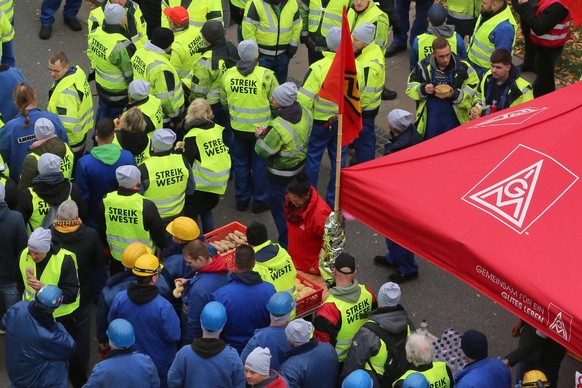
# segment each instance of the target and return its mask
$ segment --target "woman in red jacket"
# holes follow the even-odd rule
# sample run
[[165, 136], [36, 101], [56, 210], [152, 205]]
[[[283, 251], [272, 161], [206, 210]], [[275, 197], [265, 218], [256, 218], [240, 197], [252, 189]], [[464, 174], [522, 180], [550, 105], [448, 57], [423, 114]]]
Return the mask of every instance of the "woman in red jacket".
[[308, 273], [320, 275], [318, 266], [319, 256], [323, 243], [324, 225], [331, 212], [331, 208], [327, 204], [319, 195], [314, 187], [309, 184], [307, 177], [304, 173], [300, 173], [287, 187], [288, 194], [285, 198], [285, 215], [287, 223], [289, 244], [288, 242], [288, 251], [294, 262], [296, 269]]

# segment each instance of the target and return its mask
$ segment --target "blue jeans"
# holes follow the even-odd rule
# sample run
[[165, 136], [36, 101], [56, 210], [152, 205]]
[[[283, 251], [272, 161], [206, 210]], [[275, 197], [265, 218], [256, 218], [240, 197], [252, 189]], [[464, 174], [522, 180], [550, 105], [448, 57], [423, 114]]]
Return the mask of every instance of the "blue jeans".
[[269, 184], [267, 176], [266, 165], [265, 159], [256, 154], [254, 150], [255, 140], [246, 140], [235, 136], [232, 150], [234, 175], [235, 181], [235, 194], [236, 202], [242, 204], [249, 204], [252, 197], [254, 205], [267, 204], [269, 201]]
[[[41, 7], [41, 14], [40, 16], [41, 26], [46, 27], [51, 27], [55, 20], [54, 15], [59, 8], [61, 4], [62, 0], [43, 0]], [[81, 6], [82, 2], [81, 0], [65, 0], [65, 4], [63, 10], [63, 15], [65, 20], [75, 19], [79, 10]]]
[[[317, 188], [318, 178], [324, 151], [327, 149], [328, 154], [331, 164], [330, 178], [327, 189], [325, 199], [332, 209], [335, 201], [335, 163], [337, 152], [337, 138], [338, 122], [333, 122], [330, 129], [325, 126], [323, 122], [319, 121], [314, 121], [311, 134], [309, 139], [305, 171], [311, 185]], [[347, 152], [347, 147], [343, 147], [342, 151], [341, 168], [345, 167]]]
[[1, 63], [7, 65], [11, 67], [15, 67], [15, 59], [13, 49], [13, 40], [10, 40], [10, 41], [2, 43], [2, 54]]
[[105, 100], [101, 97], [99, 97], [99, 102], [97, 111], [95, 117], [95, 122], [98, 122], [100, 119], [105, 118], [115, 119], [120, 117], [122, 112], [123, 112], [124, 106], [115, 107], [117, 106], [112, 106]]
[[376, 137], [375, 128], [375, 116], [373, 117], [363, 117], [362, 121], [364, 126], [360, 132], [359, 136], [353, 143], [358, 163], [360, 163], [372, 160], [375, 158]]
[[393, 45], [399, 47], [407, 47], [407, 37], [409, 29], [410, 31], [410, 46], [412, 43], [417, 36], [426, 32], [428, 27], [428, 10], [433, 4], [435, 0], [416, 0], [416, 14], [413, 22], [412, 29], [410, 29], [410, 6], [411, 0], [395, 0], [395, 7], [401, 21], [402, 27], [402, 31], [400, 35], [394, 35]]
[[[3, 298], [6, 311], [13, 305], [21, 300], [21, 294], [18, 292], [16, 282], [10, 281], [2, 281], [0, 284], [0, 294]], [[1, 324], [1, 318], [0, 320], [0, 326]]]
[[288, 233], [286, 221], [284, 213], [285, 196], [287, 193], [285, 184], [270, 179], [269, 186], [270, 184], [270, 210], [278, 232], [278, 242], [283, 248], [287, 249], [288, 243]]
[[414, 257], [414, 253], [400, 246], [394, 242], [386, 238], [386, 243], [388, 250], [387, 254], [385, 256], [386, 262], [391, 265], [395, 265], [398, 267], [398, 271], [403, 275], [409, 275], [418, 272], [419, 267]]
[[259, 65], [266, 68], [270, 69], [274, 72], [276, 77], [279, 84], [285, 83], [287, 80], [290, 57], [285, 54], [282, 54], [275, 58], [263, 57], [259, 57]]
[[229, 152], [232, 157], [233, 134], [229, 119], [227, 114], [224, 109], [220, 103], [215, 104], [211, 105], [211, 109], [214, 116], [213, 122], [224, 127], [223, 136], [223, 141], [226, 146], [229, 147]]

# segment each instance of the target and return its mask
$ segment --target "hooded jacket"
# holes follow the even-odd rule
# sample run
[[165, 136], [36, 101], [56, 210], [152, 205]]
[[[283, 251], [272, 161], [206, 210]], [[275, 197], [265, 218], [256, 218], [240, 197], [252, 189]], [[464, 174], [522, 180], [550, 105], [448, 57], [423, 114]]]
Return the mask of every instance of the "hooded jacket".
[[20, 252], [27, 246], [28, 239], [23, 218], [21, 213], [9, 209], [5, 201], [0, 201], [0, 230], [3, 230], [0, 234], [0, 245], [3, 249], [0, 249], [0, 282], [4, 284], [14, 281], [14, 275], [17, 271], [19, 256]]
[[[53, 137], [46, 140], [39, 140], [34, 142], [30, 147], [30, 152], [40, 156], [46, 153], [50, 153], [58, 156], [62, 158], [65, 156], [67, 148], [66, 144], [62, 140], [57, 137]], [[38, 159], [32, 155], [28, 154], [24, 159], [18, 187], [21, 191], [31, 186], [33, 178], [39, 175], [38, 166]]]
[[221, 340], [210, 338], [196, 338], [192, 344], [186, 345], [179, 350], [174, 360], [168, 373], [168, 388], [194, 387], [199, 386], [203, 382], [213, 382], [213, 386], [228, 388], [246, 388], [246, 379], [243, 365], [235, 349], [227, 345]]
[[118, 186], [115, 171], [120, 165], [136, 165], [133, 155], [129, 151], [123, 150], [117, 145], [113, 144], [107, 144], [93, 148], [90, 154], [86, 154], [78, 160], [74, 174], [74, 180], [80, 190], [88, 209], [88, 215], [83, 221], [88, 226], [95, 229], [97, 228], [98, 212], [99, 204], [107, 193], [114, 191]]
[[75, 342], [65, 329], [61, 323], [55, 322], [50, 313], [43, 312], [35, 306], [35, 302], [21, 301], [10, 308], [3, 318], [2, 323], [7, 332], [6, 339], [6, 354], [10, 354], [10, 357], [6, 357], [6, 370], [13, 387], [68, 388], [68, 360], [74, 354]]
[[258, 273], [254, 271], [233, 272], [228, 284], [214, 292], [211, 296], [212, 300], [220, 302], [225, 306], [227, 314], [227, 321], [221, 334], [221, 338], [228, 344], [234, 347], [239, 354], [243, 351], [244, 347], [253, 335], [256, 329], [267, 327], [270, 323], [270, 315], [266, 308], [266, 305], [269, 299], [275, 292], [273, 285], [263, 281]]
[[463, 369], [454, 375], [455, 383], [455, 388], [511, 388], [511, 373], [509, 368], [503, 363], [501, 359], [486, 358], [467, 364]]
[[136, 279], [131, 270], [125, 270], [125, 271], [117, 273], [108, 278], [101, 294], [98, 305], [96, 315], [96, 336], [99, 343], [104, 344], [108, 342], [108, 338], [106, 332], [109, 324], [108, 317], [111, 305], [116, 295], [122, 291], [128, 290], [129, 286], [136, 283]]
[[214, 256], [211, 263], [199, 269], [196, 273], [193, 278], [189, 279], [182, 297], [183, 302], [182, 317], [184, 323], [185, 333], [183, 333], [183, 344], [190, 344], [194, 338], [202, 337], [202, 329], [200, 323], [200, 316], [205, 305], [211, 301], [211, 294], [228, 283], [228, 277], [229, 269], [225, 260], [220, 256]]
[[115, 319], [122, 318], [128, 320], [134, 327], [136, 341], [132, 348], [151, 357], [155, 364], [161, 381], [166, 381], [166, 376], [177, 350], [177, 345], [181, 335], [179, 319], [171, 304], [159, 295], [155, 285], [145, 285], [133, 284], [125, 291], [120, 292], [114, 299], [108, 317], [109, 322]]
[[160, 387], [160, 380], [155, 365], [149, 356], [135, 351], [129, 348], [127, 349], [117, 349], [109, 351], [105, 359], [94, 366], [87, 382], [83, 387], [88, 388], [115, 387], [126, 386], [130, 384], [136, 387], [145, 387], [156, 388]]
[[287, 359], [287, 356], [293, 349], [289, 343], [285, 332], [286, 326], [271, 326], [256, 330], [253, 336], [246, 345], [240, 357], [243, 363], [245, 362], [248, 356], [256, 347], [269, 348], [271, 355], [271, 362], [270, 366], [272, 369], [279, 370], [280, 365]]
[[288, 355], [288, 359], [282, 364], [278, 370], [281, 375], [286, 381], [289, 388], [335, 388], [338, 374], [338, 365], [337, 354], [333, 346], [328, 343], [320, 342], [312, 337], [309, 342], [293, 349]]

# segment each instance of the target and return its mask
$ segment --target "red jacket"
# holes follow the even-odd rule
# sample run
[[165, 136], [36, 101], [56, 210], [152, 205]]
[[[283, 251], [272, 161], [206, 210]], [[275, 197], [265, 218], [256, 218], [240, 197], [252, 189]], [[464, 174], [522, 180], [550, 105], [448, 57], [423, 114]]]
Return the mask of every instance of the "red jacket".
[[[305, 209], [301, 214], [301, 220], [298, 224], [292, 223], [287, 218], [288, 236], [288, 252], [293, 260], [296, 269], [308, 273], [320, 275], [318, 266], [319, 256], [323, 243], [324, 223], [331, 213], [331, 209], [319, 195], [315, 189], [311, 186], [311, 197], [309, 202]], [[287, 205], [289, 201], [287, 195], [285, 199]]]

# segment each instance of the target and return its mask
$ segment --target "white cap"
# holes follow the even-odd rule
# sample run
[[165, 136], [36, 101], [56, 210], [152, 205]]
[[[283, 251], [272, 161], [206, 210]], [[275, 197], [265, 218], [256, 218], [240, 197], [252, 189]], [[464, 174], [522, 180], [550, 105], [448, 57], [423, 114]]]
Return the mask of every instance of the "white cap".
[[115, 172], [117, 181], [120, 187], [126, 188], [130, 189], [136, 186], [140, 182], [141, 178], [141, 173], [137, 167], [132, 165], [124, 165], [117, 168]]
[[255, 61], [258, 57], [259, 54], [257, 42], [253, 40], [244, 40], [239, 43], [237, 48], [239, 56], [243, 61]]
[[119, 4], [114, 4], [110, 3], [105, 5], [104, 10], [104, 19], [106, 24], [113, 25], [119, 25], [122, 21], [126, 15], [126, 11], [124, 7]]
[[60, 171], [61, 163], [62, 159], [58, 156], [54, 154], [50, 153], [45, 153], [40, 156], [38, 162], [38, 166], [39, 174], [41, 175], [43, 174], [56, 173]]
[[371, 23], [365, 22], [360, 25], [353, 31], [352, 35], [357, 39], [361, 41], [366, 44], [371, 44], [374, 40], [376, 32], [376, 27]]
[[410, 112], [400, 109], [393, 109], [387, 116], [389, 124], [397, 131], [401, 132], [407, 129], [413, 122], [413, 116]]
[[164, 128], [165, 129], [159, 129], [155, 131], [152, 135], [152, 140], [151, 140], [153, 148], [158, 150], [162, 152], [170, 150], [174, 144], [176, 140], [176, 134], [172, 130]]
[[341, 42], [341, 40], [342, 32], [340, 27], [332, 27], [328, 32], [326, 38], [326, 42], [329, 49], [335, 52], [337, 51]]

